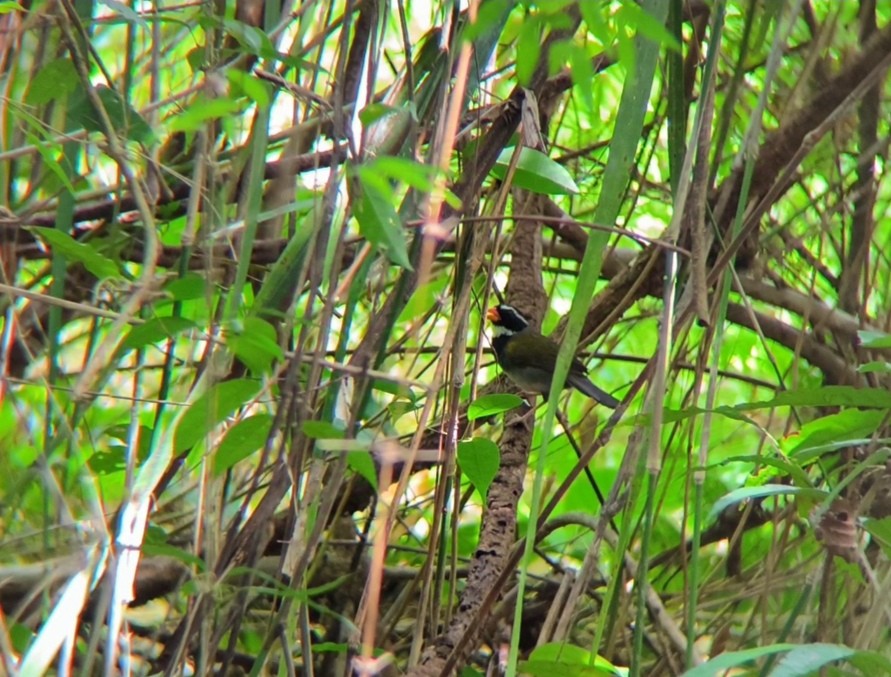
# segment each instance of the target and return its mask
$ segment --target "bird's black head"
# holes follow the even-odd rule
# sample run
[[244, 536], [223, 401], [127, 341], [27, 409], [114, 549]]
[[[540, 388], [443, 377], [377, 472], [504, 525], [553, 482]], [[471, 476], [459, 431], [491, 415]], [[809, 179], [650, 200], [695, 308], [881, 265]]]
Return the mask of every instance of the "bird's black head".
[[526, 329], [529, 325], [528, 321], [521, 313], [511, 306], [503, 304], [489, 309], [487, 313], [487, 319], [491, 321], [493, 325], [496, 329], [496, 333], [507, 334], [507, 335], [517, 333]]

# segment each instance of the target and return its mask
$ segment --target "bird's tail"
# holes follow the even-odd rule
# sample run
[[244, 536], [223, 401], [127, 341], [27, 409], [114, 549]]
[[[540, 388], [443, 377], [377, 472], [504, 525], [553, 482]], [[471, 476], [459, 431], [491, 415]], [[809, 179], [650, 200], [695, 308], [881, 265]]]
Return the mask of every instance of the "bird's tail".
[[614, 409], [619, 405], [619, 401], [615, 398], [595, 385], [585, 376], [570, 374], [567, 380], [568, 384], [572, 386], [581, 392], [607, 407]]

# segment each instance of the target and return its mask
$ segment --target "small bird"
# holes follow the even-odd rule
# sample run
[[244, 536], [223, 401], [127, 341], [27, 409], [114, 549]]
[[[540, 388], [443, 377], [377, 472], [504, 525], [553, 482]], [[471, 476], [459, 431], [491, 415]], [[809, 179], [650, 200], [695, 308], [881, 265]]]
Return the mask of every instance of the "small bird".
[[[525, 317], [512, 306], [504, 304], [488, 309], [486, 317], [494, 326], [492, 343], [498, 363], [511, 380], [523, 390], [540, 394], [547, 400], [559, 349], [557, 342], [531, 329]], [[610, 408], [617, 408], [619, 401], [592, 383], [586, 376], [587, 370], [579, 360], [574, 357], [564, 387], [573, 387], [589, 397]]]

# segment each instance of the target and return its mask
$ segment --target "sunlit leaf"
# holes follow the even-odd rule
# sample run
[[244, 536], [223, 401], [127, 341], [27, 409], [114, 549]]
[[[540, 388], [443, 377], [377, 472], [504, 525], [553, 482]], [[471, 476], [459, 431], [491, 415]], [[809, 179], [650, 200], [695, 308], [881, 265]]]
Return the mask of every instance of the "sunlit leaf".
[[620, 26], [625, 26], [637, 33], [671, 50], [680, 51], [680, 46], [676, 38], [667, 29], [664, 24], [634, 2], [626, 0], [615, 14], [616, 23]]
[[851, 386], [826, 386], [824, 387], [783, 391], [778, 393], [771, 400], [738, 406], [739, 410], [749, 410], [781, 406], [799, 406], [824, 407], [841, 406], [875, 408], [891, 408], [891, 391], [879, 388], [859, 388]]
[[497, 30], [501, 25], [504, 20], [505, 13], [518, 4], [513, 0], [487, 0], [487, 2], [480, 3], [477, 13], [475, 22], [467, 26], [465, 31], [462, 37], [469, 41], [474, 41], [483, 36], [491, 30]]
[[183, 131], [183, 132], [196, 131], [208, 122], [238, 113], [244, 108], [244, 103], [235, 99], [224, 97], [207, 98], [199, 95], [192, 104], [166, 121], [167, 128], [172, 132]]
[[127, 335], [121, 343], [122, 348], [129, 350], [142, 348], [147, 345], [165, 342], [177, 334], [195, 328], [195, 323], [188, 319], [181, 317], [155, 317], [142, 324], [131, 327]]
[[231, 86], [231, 90], [234, 95], [239, 95], [243, 94], [261, 106], [268, 106], [271, 101], [271, 84], [260, 79], [252, 74], [236, 69], [229, 69], [226, 74]]
[[270, 414], [261, 413], [244, 418], [236, 423], [226, 431], [225, 435], [214, 453], [213, 466], [214, 473], [219, 475], [231, 468], [237, 463], [263, 448], [271, 430], [274, 418]]
[[222, 24], [227, 33], [237, 40], [241, 46], [245, 48], [250, 54], [260, 55], [274, 53], [274, 48], [272, 43], [266, 32], [259, 28], [231, 18], [222, 19]]
[[531, 15], [523, 22], [517, 39], [516, 52], [516, 75], [518, 83], [524, 86], [529, 84], [538, 62], [541, 49], [542, 28], [537, 16]]
[[856, 333], [862, 347], [873, 349], [886, 349], [891, 348], [891, 334], [879, 331], [871, 330], [860, 330]]
[[[579, 189], [567, 170], [559, 164], [541, 152], [531, 148], [525, 147], [520, 150], [520, 156], [513, 177], [513, 185], [535, 193], [553, 195], [578, 193]], [[499, 179], [504, 179], [510, 164], [514, 149], [508, 147], [501, 154], [491, 173]]]
[[165, 293], [170, 295], [173, 300], [180, 301], [205, 298], [207, 294], [207, 280], [202, 276], [196, 273], [188, 273], [182, 277], [175, 278], [164, 286]]
[[593, 84], [595, 77], [595, 73], [591, 58], [584, 48], [571, 42], [568, 57], [569, 55], [570, 67], [570, 71], [575, 90], [579, 93], [583, 101], [589, 110], [594, 111]]
[[482, 396], [473, 401], [469, 406], [467, 416], [471, 421], [483, 418], [491, 417], [523, 405], [524, 399], [514, 394], [505, 393], [503, 394], [491, 394]]
[[858, 366], [857, 371], [864, 374], [872, 373], [881, 374], [887, 374], [891, 373], [891, 362], [881, 361], [871, 361]]
[[606, 18], [602, 13], [604, 5], [594, 2], [578, 2], [579, 10], [589, 31], [598, 41], [602, 46], [607, 47], [611, 45], [614, 39], [614, 34], [612, 33]]
[[301, 426], [304, 435], [312, 439], [345, 439], [345, 433], [343, 429], [328, 421], [304, 421]]
[[[362, 173], [363, 180], [368, 180], [376, 176], [404, 183], [422, 192], [430, 192], [435, 187], [435, 178], [439, 171], [437, 167], [420, 163], [410, 159], [391, 156], [384, 156], [376, 159], [368, 165]], [[377, 183], [376, 187], [380, 189], [381, 185]]]
[[859, 444], [873, 436], [875, 432], [885, 417], [885, 412], [881, 410], [846, 409], [835, 413], [826, 415], [804, 423], [795, 434], [783, 439], [783, 446], [787, 454], [800, 463], [808, 461], [828, 450], [836, 449], [846, 444]]
[[377, 472], [371, 452], [362, 450], [364, 451], [353, 451], [347, 452], [347, 464], [349, 468], [361, 476], [374, 488], [378, 488]]
[[891, 557], [891, 517], [885, 517], [880, 519], [867, 519], [863, 521], [863, 527], [876, 542], [880, 544], [887, 557]]
[[614, 677], [617, 673], [597, 667], [580, 663], [574, 663], [566, 661], [537, 659], [530, 659], [525, 661], [521, 661], [518, 666], [522, 674], [534, 677]]
[[876, 674], [891, 674], [891, 660], [874, 652], [861, 651], [842, 645], [825, 643], [802, 644], [788, 652], [771, 671], [771, 677], [803, 677], [814, 674], [821, 669], [837, 661], [847, 661], [860, 655], [864, 656], [868, 654], [870, 659], [880, 662], [872, 668], [877, 670]]
[[253, 373], [260, 374], [268, 372], [274, 362], [284, 360], [284, 353], [279, 345], [275, 328], [268, 322], [260, 317], [250, 316], [230, 325], [226, 333], [226, 342], [237, 358], [243, 362]]
[[537, 646], [531, 653], [528, 660], [519, 664], [523, 674], [535, 675], [541, 677], [569, 677], [575, 675], [594, 677], [621, 677], [627, 674], [627, 669], [623, 671], [598, 654], [591, 661], [591, 652], [581, 647], [564, 642], [553, 642]]
[[[67, 160], [61, 150], [61, 148], [50, 146], [30, 133], [27, 133], [26, 136], [29, 142], [34, 145], [43, 160], [45, 165], [66, 189], [71, 193], [75, 193], [76, 189], [71, 180], [71, 170], [62, 165], [67, 164]], [[43, 181], [43, 187], [48, 188], [47, 181]]]
[[361, 185], [361, 194], [353, 203], [353, 210], [363, 235], [373, 244], [381, 248], [393, 263], [407, 269], [412, 269], [407, 247], [403, 224], [394, 207], [392, 194], [383, 193], [375, 184], [377, 179], [362, 167], [358, 172]]
[[191, 404], [189, 408], [179, 421], [174, 438], [174, 452], [179, 453], [192, 448], [195, 444], [207, 436], [216, 426], [241, 407], [249, 402], [259, 392], [260, 386], [259, 382], [245, 379], [234, 379], [216, 384]]
[[823, 498], [827, 495], [825, 491], [808, 488], [783, 485], [770, 484], [761, 486], [743, 487], [729, 492], [714, 504], [709, 514], [708, 521], [712, 521], [728, 507], [746, 500], [750, 500], [776, 496], [789, 495], [787, 496], [799, 495], [806, 496], [810, 498], [819, 499]]
[[793, 649], [797, 645], [789, 644], [775, 644], [739, 651], [735, 651], [723, 653], [694, 668], [683, 673], [683, 677], [715, 677], [726, 674], [727, 670], [738, 667], [762, 658], [770, 656]]
[[372, 389], [390, 394], [396, 397], [405, 398], [415, 402], [418, 396], [406, 385], [389, 379], [379, 378], [375, 378], [372, 382]]
[[127, 465], [126, 461], [125, 448], [119, 447], [107, 452], [97, 452], [91, 455], [87, 462], [89, 469], [98, 475], [106, 475], [125, 470]]
[[487, 491], [499, 468], [500, 460], [500, 450], [494, 442], [485, 438], [476, 438], [469, 440], [461, 441], [458, 445], [457, 456], [462, 471], [476, 488], [482, 496], [486, 496]]

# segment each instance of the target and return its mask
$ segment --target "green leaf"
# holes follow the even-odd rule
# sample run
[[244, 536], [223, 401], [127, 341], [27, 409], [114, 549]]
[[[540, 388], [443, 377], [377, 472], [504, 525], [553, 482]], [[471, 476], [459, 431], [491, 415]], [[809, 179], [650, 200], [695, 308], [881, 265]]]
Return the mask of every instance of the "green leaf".
[[[752, 422], [744, 413], [783, 406], [836, 407], [860, 407], [870, 409], [891, 409], [891, 391], [880, 388], [857, 388], [849, 386], [828, 386], [817, 388], [781, 392], [769, 400], [742, 404], [734, 406], [718, 406], [712, 412], [740, 421]], [[664, 416], [664, 423], [681, 421], [707, 411], [698, 407], [691, 407], [680, 411], [666, 410]], [[649, 419], [645, 416], [639, 416], [629, 421], [635, 425], [645, 425]]]
[[127, 335], [121, 343], [121, 350], [131, 350], [138, 349], [150, 344], [161, 343], [179, 333], [196, 327], [195, 323], [183, 317], [159, 317], [148, 320], [143, 324], [131, 327]]
[[[833, 407], [860, 407], [870, 409], [891, 409], [891, 391], [880, 388], [857, 388], [850, 386], [826, 386], [817, 388], [781, 392], [769, 400], [742, 404], [731, 407], [723, 406], [714, 408], [714, 412], [737, 420], [750, 421], [743, 413], [784, 406]], [[706, 409], [693, 407], [679, 411], [665, 410], [665, 422], [673, 422], [697, 415]], [[636, 423], [645, 422], [645, 418], [638, 417]]]
[[258, 55], [267, 56], [275, 53], [274, 47], [266, 32], [259, 28], [234, 19], [223, 19], [222, 24], [226, 32], [251, 54]]
[[683, 673], [683, 677], [717, 677], [732, 668], [738, 668], [748, 663], [779, 653], [788, 652], [770, 673], [770, 677], [801, 677], [814, 674], [831, 663], [841, 660], [847, 660], [854, 664], [860, 665], [877, 674], [889, 674], [891, 670], [891, 661], [877, 652], [857, 650], [842, 645], [823, 643], [814, 643], [805, 645], [777, 644], [720, 654], [703, 664]]
[[372, 389], [390, 394], [396, 397], [408, 399], [412, 402], [416, 402], [418, 398], [416, 394], [407, 385], [387, 379], [380, 378], [376, 378], [371, 381]]
[[848, 647], [836, 645], [816, 643], [797, 647], [786, 654], [771, 672], [772, 677], [803, 677], [834, 661], [846, 659], [856, 652]]
[[579, 646], [558, 642], [553, 642], [536, 647], [530, 655], [528, 661], [521, 663], [521, 669], [524, 674], [536, 675], [538, 677], [567, 677], [578, 675], [596, 677], [615, 677], [623, 674], [627, 674], [599, 655], [591, 662], [591, 652]]
[[528, 85], [531, 80], [537, 66], [541, 49], [542, 30], [541, 21], [536, 15], [527, 16], [521, 27], [517, 37], [516, 52], [516, 76], [518, 83], [522, 86]]
[[215, 452], [213, 462], [213, 471], [216, 475], [220, 475], [239, 462], [264, 447], [269, 435], [274, 419], [270, 414], [263, 413], [247, 417], [239, 421], [229, 429]]
[[465, 666], [461, 668], [459, 673], [459, 677], [484, 677], [484, 673], [481, 672], [469, 666]]
[[192, 403], [179, 421], [174, 438], [174, 452], [178, 454], [191, 448], [206, 436], [221, 422], [249, 401], [259, 392], [260, 386], [259, 382], [246, 379], [235, 379], [216, 384]]
[[891, 674], [891, 661], [875, 652], [857, 650], [843, 645], [824, 643], [815, 643], [798, 646], [790, 651], [776, 666], [771, 672], [771, 677], [802, 677], [816, 673], [821, 669], [836, 661], [847, 660], [851, 662], [860, 662], [854, 659], [867, 659], [863, 662], [871, 664], [871, 671], [880, 674]]
[[304, 421], [301, 427], [303, 434], [307, 437], [313, 439], [345, 439], [345, 432], [334, 424], [327, 421]]
[[842, 446], [854, 443], [865, 443], [862, 441], [873, 436], [885, 417], [885, 412], [878, 410], [847, 409], [842, 411], [815, 419], [802, 425], [798, 433], [783, 440], [783, 444], [787, 454], [799, 463], [804, 463], [829, 451], [833, 451]]
[[[140, 143], [149, 144], [154, 140], [154, 133], [144, 118], [122, 98], [117, 91], [103, 85], [95, 86], [95, 92], [102, 105], [115, 132], [124, 134], [126, 138]], [[102, 121], [102, 117], [85, 90], [77, 83], [69, 110], [69, 120], [90, 132], [108, 133]]]
[[839, 407], [843, 406], [871, 408], [891, 408], [891, 391], [880, 388], [858, 388], [850, 386], [827, 386], [818, 388], [779, 392], [773, 399], [767, 401], [742, 405], [736, 408], [743, 410], [750, 410], [783, 406]]
[[631, 28], [639, 35], [647, 38], [653, 42], [674, 51], [680, 51], [680, 45], [675, 37], [662, 22], [635, 3], [626, 0], [615, 14], [616, 23], [620, 30], [625, 27]]
[[489, 32], [493, 30], [499, 33], [505, 17], [505, 13], [509, 12], [516, 5], [515, 0], [489, 0], [479, 4], [475, 22], [466, 26], [465, 30], [462, 36], [462, 40], [473, 42], [483, 37]]
[[244, 107], [244, 103], [236, 99], [224, 97], [209, 98], [202, 96], [198, 96], [193, 103], [181, 112], [167, 119], [166, 126], [170, 132], [186, 132], [197, 131], [209, 121], [235, 115], [241, 112]]
[[308, 218], [300, 223], [277, 260], [266, 274], [261, 287], [255, 298], [251, 311], [252, 315], [271, 317], [277, 317], [281, 315], [279, 308], [287, 307], [294, 293], [294, 288], [298, 283], [303, 263], [308, 253], [308, 246], [319, 225], [316, 219]]
[[71, 262], [81, 263], [93, 275], [99, 279], [113, 278], [120, 277], [120, 269], [116, 263], [98, 252], [94, 243], [79, 242], [68, 234], [54, 228], [33, 226], [28, 228], [37, 234], [51, 246], [57, 253], [62, 255]]
[[891, 362], [881, 361], [871, 361], [858, 366], [857, 371], [859, 373], [873, 373], [886, 374], [891, 373]]
[[198, 74], [203, 70], [206, 57], [207, 57], [207, 50], [202, 46], [197, 46], [186, 53], [185, 61], [189, 66], [194, 74]]
[[549, 642], [534, 648], [529, 657], [530, 659], [539, 660], [558, 660], [570, 663], [589, 663], [591, 653], [589, 650], [579, 646], [562, 642]]
[[557, 28], [565, 28], [570, 25], [570, 20], [566, 15], [569, 8], [578, 4], [577, 0], [536, 0], [534, 3], [535, 7], [541, 10], [542, 14], [547, 17], [548, 26], [552, 29]]
[[827, 495], [825, 491], [804, 487], [798, 487], [783, 485], [768, 484], [760, 486], [744, 487], [731, 491], [716, 502], [709, 514], [708, 521], [712, 521], [729, 506], [742, 501], [780, 495], [800, 495], [820, 499]]
[[87, 464], [91, 471], [99, 475], [107, 475], [125, 470], [127, 466], [125, 449], [122, 447], [117, 447], [107, 452], [99, 451], [91, 455], [87, 461]]
[[[69, 174], [73, 174], [70, 168], [70, 163], [58, 145], [44, 142], [33, 134], [26, 132], [26, 137], [29, 143], [35, 146], [38, 152], [41, 156], [46, 166], [59, 181], [64, 188], [74, 194], [77, 190], [71, 180]], [[50, 193], [53, 189], [48, 179], [41, 182], [42, 187]]]
[[250, 316], [231, 324], [226, 334], [226, 342], [233, 354], [249, 368], [252, 373], [259, 374], [269, 372], [274, 361], [284, 359], [284, 353], [279, 345], [275, 329], [270, 323], [263, 319], [255, 316]]
[[204, 277], [196, 273], [188, 273], [182, 277], [174, 279], [164, 286], [164, 290], [174, 301], [181, 301], [205, 298], [207, 293], [207, 282]]
[[885, 653], [880, 653], [876, 651], [860, 650], [850, 656], [847, 662], [856, 667], [865, 675], [891, 675], [891, 658]]
[[168, 557], [179, 561], [188, 566], [195, 567], [197, 571], [202, 572], [206, 571], [206, 564], [203, 559], [195, 555], [184, 549], [164, 543], [146, 540], [143, 544], [141, 550], [142, 554], [146, 556], [159, 557]]
[[[576, 194], [580, 192], [578, 187], [566, 169], [543, 153], [528, 147], [523, 147], [520, 152], [520, 156], [513, 178], [513, 184], [518, 187], [536, 193], [549, 195]], [[492, 174], [501, 180], [505, 178], [514, 151], [513, 147], [504, 149], [492, 169]]]
[[780, 456], [758, 455], [748, 455], [746, 456], [735, 456], [724, 459], [716, 463], [715, 467], [737, 462], [752, 463], [750, 464], [777, 468], [784, 475], [788, 475], [794, 482], [796, 486], [805, 487], [811, 487], [812, 483], [807, 473], [797, 463], [791, 462]]
[[580, 13], [583, 18], [588, 30], [597, 40], [602, 47], [609, 47], [614, 41], [614, 30], [609, 26], [606, 18], [603, 14], [603, 5], [592, 2], [579, 2], [578, 6]]
[[385, 181], [391, 180], [399, 181], [422, 192], [431, 192], [435, 186], [435, 178], [440, 173], [437, 167], [420, 163], [410, 159], [391, 156], [382, 156], [363, 166], [362, 177], [365, 182], [374, 182], [375, 187], [385, 193], [389, 187]]
[[891, 348], [891, 335], [881, 331], [865, 330], [859, 330], [857, 334], [862, 347], [874, 349], [886, 349]]
[[863, 521], [863, 526], [873, 539], [880, 544], [887, 557], [891, 557], [891, 517], [885, 517], [880, 519], [867, 519]]
[[531, 659], [526, 661], [519, 661], [518, 666], [521, 673], [533, 677], [613, 677], [618, 673], [588, 665], [563, 661], [539, 660]]
[[258, 78], [252, 74], [238, 69], [229, 69], [227, 72], [227, 77], [232, 88], [232, 93], [236, 95], [243, 95], [249, 98], [255, 102], [260, 106], [265, 107], [269, 105], [271, 101], [271, 92], [272, 88], [271, 84]]
[[497, 445], [490, 440], [483, 438], [475, 438], [470, 440], [459, 442], [457, 453], [462, 472], [472, 483], [484, 498], [499, 468], [500, 462], [500, 451]]
[[[422, 193], [429, 193], [437, 188], [436, 178], [441, 174], [441, 170], [437, 167], [422, 163], [406, 158], [398, 157], [391, 155], [383, 155], [373, 160], [368, 162], [354, 173], [360, 177], [363, 188], [375, 189], [380, 195], [386, 196], [394, 193], [393, 181], [409, 186]], [[460, 206], [460, 202], [452, 191], [445, 190], [444, 195], [446, 202], [455, 207]]]
[[491, 417], [510, 410], [522, 405], [524, 401], [522, 398], [514, 394], [492, 394], [479, 397], [469, 405], [467, 414], [468, 420], [472, 421], [477, 419]]
[[361, 193], [358, 199], [353, 201], [353, 210], [363, 236], [371, 243], [381, 248], [393, 263], [408, 270], [412, 269], [409, 258], [403, 225], [392, 203], [392, 199], [373, 185], [378, 180], [364, 167], [357, 172], [361, 185]]
[[570, 65], [570, 72], [575, 91], [579, 93], [583, 102], [589, 111], [594, 111], [593, 83], [596, 75], [592, 63], [592, 59], [584, 48], [570, 41], [568, 54]]
[[19, 3], [12, 0], [3, 0], [0, 4], [0, 14], [5, 14], [16, 11], [24, 11], [24, 9]]
[[33, 105], [40, 105], [59, 98], [63, 98], [76, 90], [78, 86], [78, 76], [72, 61], [68, 58], [59, 58], [44, 65], [30, 82], [26, 96], [26, 102]]
[[797, 645], [789, 644], [776, 644], [750, 649], [724, 653], [712, 658], [705, 663], [683, 673], [683, 677], [717, 677], [724, 674], [728, 670], [762, 658], [793, 649]]
[[348, 451], [346, 457], [348, 467], [362, 477], [376, 490], [378, 489], [377, 471], [370, 451]]

